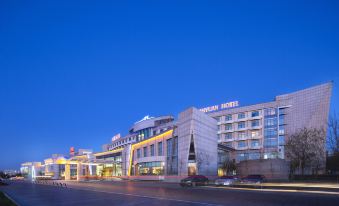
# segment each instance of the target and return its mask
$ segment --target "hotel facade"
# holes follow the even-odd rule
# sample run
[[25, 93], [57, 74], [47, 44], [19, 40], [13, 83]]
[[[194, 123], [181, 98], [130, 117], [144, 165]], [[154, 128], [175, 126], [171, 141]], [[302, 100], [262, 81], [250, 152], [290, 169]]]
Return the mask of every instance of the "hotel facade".
[[[242, 107], [238, 101], [229, 102], [200, 109], [192, 107], [182, 111], [176, 119], [172, 115], [156, 117], [147, 116], [134, 124], [125, 136], [115, 135], [109, 143], [103, 145], [103, 151], [95, 153], [90, 150], [80, 150], [76, 154], [73, 149], [70, 156], [55, 155], [41, 163], [24, 163], [21, 170], [27, 172], [27, 178], [46, 178], [72, 180], [109, 178], [146, 179], [173, 181], [177, 181], [184, 177], [197, 174], [207, 176], [211, 178], [227, 174], [223, 166], [225, 162], [233, 162], [237, 168], [231, 173], [240, 175], [257, 174], [262, 174], [271, 179], [287, 179], [289, 172], [289, 163], [285, 153], [285, 145], [290, 135], [303, 128], [314, 128], [326, 130], [332, 89], [332, 82], [323, 84], [288, 94], [276, 96], [273, 101]], [[322, 163], [325, 165], [325, 156]]]

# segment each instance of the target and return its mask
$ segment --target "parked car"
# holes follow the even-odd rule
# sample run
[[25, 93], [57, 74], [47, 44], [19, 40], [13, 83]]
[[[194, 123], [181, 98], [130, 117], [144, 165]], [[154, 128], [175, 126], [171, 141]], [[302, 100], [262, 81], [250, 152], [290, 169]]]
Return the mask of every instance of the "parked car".
[[195, 176], [190, 176], [181, 180], [180, 185], [183, 187], [188, 186], [193, 187], [191, 186], [207, 185], [209, 180], [208, 179], [207, 177], [200, 175], [193, 175]]
[[227, 186], [232, 185], [240, 181], [240, 178], [237, 176], [223, 176], [219, 177], [219, 178], [215, 180], [215, 184], [216, 186], [220, 186], [222, 185]]
[[249, 175], [241, 179], [241, 183], [250, 184], [259, 184], [264, 182], [265, 181], [265, 177], [262, 175]]

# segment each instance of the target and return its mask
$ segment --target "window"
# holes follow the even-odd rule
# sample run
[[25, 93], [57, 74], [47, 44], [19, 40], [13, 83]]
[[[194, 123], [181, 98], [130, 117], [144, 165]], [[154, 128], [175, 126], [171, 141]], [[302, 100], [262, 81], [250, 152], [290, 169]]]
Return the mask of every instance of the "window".
[[216, 122], [219, 122], [221, 121], [221, 117], [216, 117], [214, 118], [218, 121]]
[[259, 111], [252, 111], [251, 114], [252, 117], [256, 117], [259, 116]]
[[256, 127], [260, 126], [260, 120], [253, 120], [252, 119], [251, 124], [252, 127]]
[[238, 115], [238, 119], [242, 119], [245, 118], [245, 113], [239, 113]]
[[137, 149], [137, 158], [140, 158], [141, 156], [141, 150], [139, 149]]
[[279, 118], [279, 125], [284, 125], [285, 121], [283, 120], [285, 120], [284, 116], [285, 117], [284, 115], [280, 115]]
[[244, 132], [238, 132], [238, 138], [246, 138], [246, 133]]
[[221, 125], [218, 125], [218, 131], [221, 131]]
[[276, 109], [274, 108], [268, 108], [264, 110], [265, 112], [265, 116], [271, 116], [276, 115]]
[[219, 134], [217, 134], [218, 140], [221, 140], [221, 135]]
[[150, 147], [150, 155], [152, 156], [156, 155], [153, 153], [155, 153], [154, 149], [154, 145], [153, 143]]
[[167, 152], [167, 156], [171, 156], [172, 150], [171, 152], [172, 148], [172, 143], [171, 139], [167, 139], [166, 142], [166, 146], [167, 146], [166, 150]]
[[272, 126], [276, 126], [277, 124], [277, 118], [266, 118], [265, 121], [265, 126], [269, 126], [268, 127]]
[[232, 124], [226, 124], [225, 126], [225, 130], [232, 130]]
[[251, 137], [254, 138], [259, 137], [260, 133], [260, 132], [256, 130], [257, 131], [251, 131]]
[[147, 157], [147, 147], [144, 147], [143, 150], [143, 156], [146, 157]]
[[245, 141], [239, 141], [238, 143], [238, 147], [241, 148], [242, 148], [247, 146], [247, 142]]
[[253, 153], [249, 153], [249, 159], [251, 160], [260, 159], [260, 153], [256, 152], [251, 152]]
[[277, 130], [275, 129], [265, 129], [264, 133], [266, 134], [264, 134], [266, 139], [266, 137], [269, 138], [276, 137], [277, 135]]
[[164, 173], [164, 162], [145, 162], [141, 163], [138, 163], [136, 166], [136, 175], [143, 175], [141, 176], [148, 175], [163, 175]]
[[284, 145], [285, 143], [285, 136], [279, 136], [278, 139], [279, 145]]
[[163, 156], [163, 143], [162, 142], [158, 142], [158, 156]]
[[232, 120], [232, 115], [230, 114], [225, 116], [225, 120], [228, 121]]
[[225, 136], [226, 139], [232, 139], [232, 133], [226, 133]]
[[260, 144], [259, 140], [252, 140], [251, 143], [252, 148], [253, 147], [257, 147], [261, 145]]
[[265, 139], [264, 144], [265, 147], [274, 147], [278, 146], [278, 143], [277, 138], [273, 138], [275, 139]]
[[245, 128], [245, 122], [239, 122], [238, 125], [238, 129], [242, 129]]

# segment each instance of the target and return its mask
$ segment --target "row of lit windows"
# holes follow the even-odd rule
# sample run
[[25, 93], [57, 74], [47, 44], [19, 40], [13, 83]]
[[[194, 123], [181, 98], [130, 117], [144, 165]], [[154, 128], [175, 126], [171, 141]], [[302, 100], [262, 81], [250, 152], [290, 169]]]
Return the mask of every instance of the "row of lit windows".
[[[250, 131], [248, 132], [246, 131], [234, 133], [228, 133], [224, 134], [225, 139], [232, 139], [237, 137], [240, 138], [255, 138], [260, 137], [262, 133], [261, 130], [252, 130], [254, 131]], [[218, 134], [219, 141], [222, 137], [221, 134]]]
[[244, 121], [232, 124], [233, 123], [226, 124], [223, 126], [223, 125], [219, 125], [218, 128], [219, 131], [222, 131], [222, 129], [224, 126], [224, 130], [231, 130], [235, 128], [239, 129], [243, 129], [247, 127], [257, 127], [261, 125], [261, 121], [259, 120], [254, 120], [247, 122], [247, 123], [246, 125], [246, 121]]
[[260, 147], [261, 145], [260, 140], [251, 140], [250, 142], [246, 141], [230, 142], [225, 143], [226, 146], [234, 148], [235, 144], [237, 147], [238, 148], [244, 148], [248, 146], [249, 144], [252, 147]]
[[[143, 147], [142, 150], [143, 157], [154, 156], [156, 155], [155, 152], [155, 144], [151, 144], [153, 145]], [[163, 142], [158, 142], [157, 144], [157, 156], [163, 156]], [[138, 149], [137, 150], [137, 158], [141, 158], [141, 148], [140, 148]]]
[[244, 112], [236, 114], [230, 114], [223, 116], [216, 117], [216, 120], [219, 122], [223, 121], [221, 120], [224, 119], [225, 121], [229, 121], [237, 119], [235, 118], [239, 119], [243, 119], [247, 117], [256, 117], [260, 116], [260, 111], [258, 110], [254, 110], [256, 111], [247, 112], [249, 113], [245, 112]]

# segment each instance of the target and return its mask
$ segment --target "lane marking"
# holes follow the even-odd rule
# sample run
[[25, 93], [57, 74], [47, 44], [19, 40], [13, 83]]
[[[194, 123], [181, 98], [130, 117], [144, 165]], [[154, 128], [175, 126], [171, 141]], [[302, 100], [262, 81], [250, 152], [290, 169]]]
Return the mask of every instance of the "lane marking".
[[7, 194], [7, 192], [2, 191], [5, 196], [17, 206], [21, 206], [22, 205], [18, 204], [19, 203], [12, 198], [12, 197]]
[[[100, 192], [104, 193], [120, 195], [136, 197], [143, 198], [155, 199], [159, 200], [170, 201], [180, 202], [184, 203], [193, 204], [203, 205], [210, 206], [221, 206], [223, 205], [210, 203], [192, 201], [186, 200], [175, 199], [162, 197], [157, 197], [142, 195], [135, 194], [129, 193], [125, 193], [108, 191], [98, 190], [94, 188], [88, 188], [90, 187], [84, 188], [79, 188], [77, 185], [73, 184], [72, 185], [68, 185], [70, 186], [66, 188], [64, 186], [64, 189], [71, 189], [89, 191], [96, 192]], [[53, 186], [54, 185], [42, 184], [41, 185], [49, 186]], [[58, 188], [60, 188], [59, 186]]]

